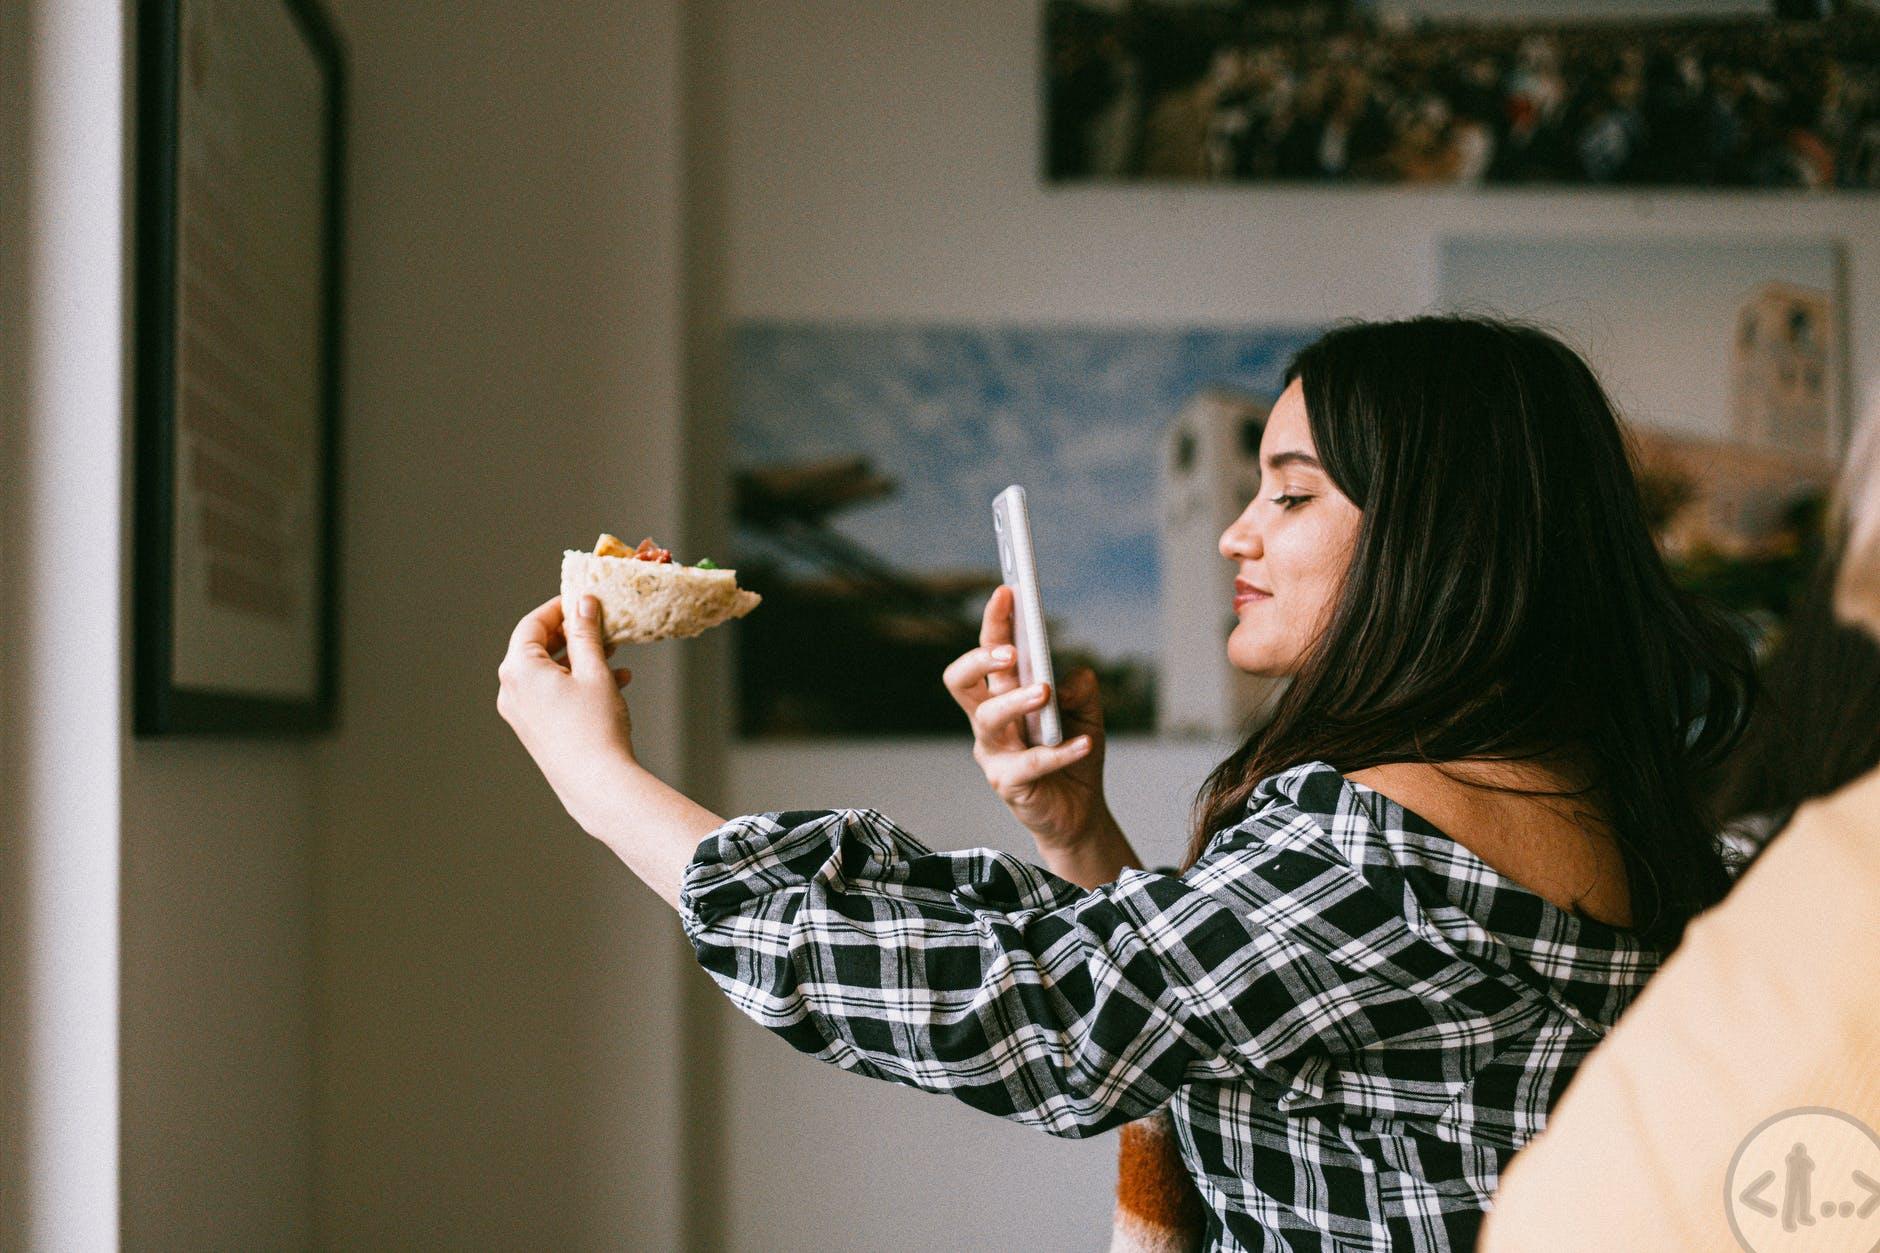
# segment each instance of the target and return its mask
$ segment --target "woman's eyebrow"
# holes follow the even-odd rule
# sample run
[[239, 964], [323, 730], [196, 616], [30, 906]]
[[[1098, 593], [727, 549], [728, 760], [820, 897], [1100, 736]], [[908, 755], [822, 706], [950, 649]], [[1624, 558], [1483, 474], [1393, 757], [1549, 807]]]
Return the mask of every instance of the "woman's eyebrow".
[[1276, 469], [1291, 464], [1297, 464], [1308, 468], [1322, 470], [1322, 465], [1315, 456], [1302, 451], [1285, 451], [1273, 455], [1267, 459], [1267, 468]]

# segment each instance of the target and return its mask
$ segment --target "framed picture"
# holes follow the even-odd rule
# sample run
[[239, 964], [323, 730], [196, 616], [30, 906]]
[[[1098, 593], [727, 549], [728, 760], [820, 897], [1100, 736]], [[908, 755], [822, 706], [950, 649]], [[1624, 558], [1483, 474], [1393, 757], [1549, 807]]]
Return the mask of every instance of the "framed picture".
[[1149, 5], [1102, 0], [1047, 0], [1044, 23], [1045, 174], [1048, 181], [1188, 181], [1359, 186], [1417, 185], [1856, 190], [1880, 188], [1880, 8], [1869, 0], [1169, 0]]
[[992, 498], [1014, 482], [1027, 489], [1043, 604], [1058, 675], [1086, 665], [1096, 673], [1110, 733], [1174, 739], [1231, 736], [1268, 698], [1269, 684], [1232, 669], [1221, 646], [1232, 627], [1232, 564], [1218, 554], [1218, 539], [1257, 489], [1259, 441], [1289, 358], [1319, 333], [1307, 326], [1040, 326], [749, 321], [733, 328], [734, 563], [741, 583], [765, 595], [764, 609], [737, 626], [739, 729], [745, 739], [956, 736], [961, 715], [939, 679], [947, 662], [976, 645], [985, 602], [1001, 578], [992, 523]]
[[1508, 315], [1550, 326], [1585, 356], [1614, 400], [1627, 427], [1648, 520], [1675, 578], [1744, 615], [1760, 639], [1781, 627], [1819, 555], [1824, 502], [1847, 447], [1844, 253], [1833, 238], [1734, 237], [1458, 238], [1444, 241], [1440, 256], [1441, 303], [1450, 310]]
[[151, 0], [138, 6], [138, 171], [136, 193], [135, 731], [139, 734], [310, 732], [332, 726], [336, 692], [336, 502], [344, 54], [329, 22], [311, 0]]

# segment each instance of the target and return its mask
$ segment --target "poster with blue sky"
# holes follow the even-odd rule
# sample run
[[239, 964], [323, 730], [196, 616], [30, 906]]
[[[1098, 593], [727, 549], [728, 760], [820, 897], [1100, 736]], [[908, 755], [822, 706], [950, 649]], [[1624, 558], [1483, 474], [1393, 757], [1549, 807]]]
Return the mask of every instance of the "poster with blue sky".
[[[1011, 483], [1023, 484], [1029, 495], [1042, 592], [1058, 667], [1088, 663], [1099, 672], [1112, 731], [1154, 729], [1157, 662], [1163, 647], [1160, 484], [1169, 423], [1201, 394], [1228, 394], [1271, 403], [1291, 354], [1313, 338], [1310, 328], [1121, 328], [751, 322], [733, 333], [733, 435], [739, 581], [765, 594], [765, 613], [751, 616], [740, 635], [740, 724], [745, 735], [958, 734], [965, 720], [939, 681], [945, 664], [976, 643], [985, 598], [1000, 580], [990, 517], [993, 497]], [[1227, 565], [1210, 543], [1197, 560]]]

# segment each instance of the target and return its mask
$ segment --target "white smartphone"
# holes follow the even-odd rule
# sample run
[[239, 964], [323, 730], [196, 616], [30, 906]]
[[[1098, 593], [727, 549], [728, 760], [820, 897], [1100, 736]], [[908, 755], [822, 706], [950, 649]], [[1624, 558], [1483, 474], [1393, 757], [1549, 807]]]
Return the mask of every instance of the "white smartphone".
[[1023, 486], [1013, 485], [1001, 492], [993, 502], [994, 527], [1004, 582], [1014, 588], [1014, 637], [1020, 686], [1042, 682], [1049, 685], [1049, 700], [1040, 710], [1026, 715], [1027, 738], [1032, 746], [1055, 746], [1063, 741], [1056, 686], [1041, 603], [1026, 495]]

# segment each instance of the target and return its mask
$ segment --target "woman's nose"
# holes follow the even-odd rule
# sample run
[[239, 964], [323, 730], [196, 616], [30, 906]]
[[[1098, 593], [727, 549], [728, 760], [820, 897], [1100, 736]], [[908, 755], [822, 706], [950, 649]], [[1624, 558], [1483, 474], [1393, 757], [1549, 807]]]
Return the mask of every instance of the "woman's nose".
[[1243, 514], [1228, 526], [1220, 538], [1219, 550], [1224, 557], [1231, 560], [1248, 560], [1257, 558], [1263, 549], [1257, 529], [1250, 521], [1247, 513]]

